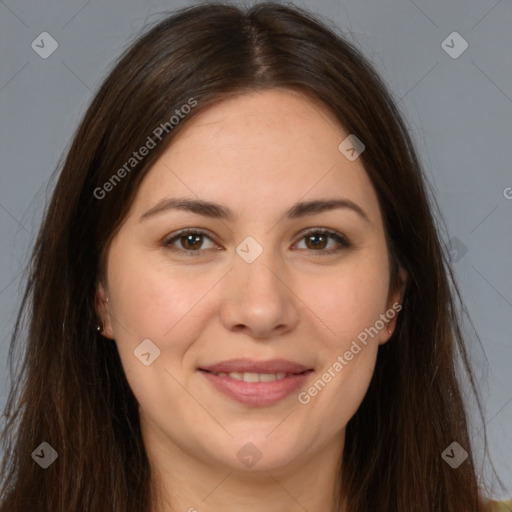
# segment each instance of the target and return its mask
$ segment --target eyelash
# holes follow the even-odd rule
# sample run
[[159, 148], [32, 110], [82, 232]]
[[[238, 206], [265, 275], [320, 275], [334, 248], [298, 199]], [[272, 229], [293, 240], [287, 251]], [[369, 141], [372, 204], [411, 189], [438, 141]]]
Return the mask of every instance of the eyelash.
[[[313, 235], [322, 235], [327, 236], [335, 240], [339, 245], [337, 248], [325, 250], [321, 250], [305, 249], [310, 253], [321, 253], [313, 255], [316, 256], [330, 255], [351, 247], [351, 243], [343, 236], [337, 232], [326, 229], [318, 228], [314, 228], [304, 233], [298, 241], [301, 241], [308, 236]], [[190, 250], [174, 247], [172, 247], [172, 244], [184, 236], [192, 234], [198, 235], [202, 235], [214, 242], [214, 240], [204, 231], [200, 229], [193, 229], [187, 228], [163, 240], [162, 245], [166, 248], [173, 251], [179, 251], [187, 255], [187, 257], [199, 257], [205, 250], [200, 249], [196, 250]]]

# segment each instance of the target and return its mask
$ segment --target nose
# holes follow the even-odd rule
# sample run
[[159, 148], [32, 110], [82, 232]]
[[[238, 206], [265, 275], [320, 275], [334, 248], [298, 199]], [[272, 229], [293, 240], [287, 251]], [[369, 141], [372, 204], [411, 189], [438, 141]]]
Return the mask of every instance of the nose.
[[270, 251], [264, 251], [253, 263], [248, 263], [241, 258], [237, 258], [231, 271], [226, 277], [222, 292], [223, 294], [220, 314], [222, 324], [230, 331], [245, 332], [253, 338], [264, 339], [293, 330], [297, 325], [299, 317], [298, 307], [300, 302], [298, 298], [294, 293], [292, 279]]

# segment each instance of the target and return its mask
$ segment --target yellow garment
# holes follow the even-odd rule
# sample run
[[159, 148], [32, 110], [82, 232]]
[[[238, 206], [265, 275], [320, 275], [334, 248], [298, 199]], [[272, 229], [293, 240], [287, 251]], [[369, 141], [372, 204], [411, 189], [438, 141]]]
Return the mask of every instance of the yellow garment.
[[512, 500], [507, 500], [509, 501], [497, 502], [493, 502], [492, 505], [493, 505], [491, 511], [494, 512], [512, 512]]

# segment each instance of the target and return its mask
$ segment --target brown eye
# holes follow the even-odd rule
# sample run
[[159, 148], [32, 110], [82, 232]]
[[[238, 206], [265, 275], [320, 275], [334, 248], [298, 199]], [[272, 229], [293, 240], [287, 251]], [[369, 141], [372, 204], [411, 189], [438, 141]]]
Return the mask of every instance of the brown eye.
[[[313, 230], [305, 234], [301, 240], [305, 240], [306, 250], [313, 252], [326, 253], [328, 254], [340, 251], [347, 248], [351, 245], [345, 237], [335, 232], [328, 230]], [[330, 240], [334, 240], [338, 245], [334, 244], [334, 247], [327, 248]]]
[[188, 249], [199, 249], [202, 244], [202, 234], [190, 234], [186, 235], [182, 235], [178, 238], [183, 248]]
[[[189, 256], [200, 256], [205, 250], [212, 249], [214, 245], [212, 238], [208, 235], [200, 230], [194, 230], [188, 229], [173, 235], [162, 242], [165, 247], [171, 250], [180, 252]], [[336, 232], [328, 230], [317, 229], [310, 231], [303, 236], [300, 241], [305, 241], [305, 249], [311, 253], [318, 253], [318, 255], [327, 255], [338, 252], [351, 246], [347, 239], [342, 235]], [[210, 241], [210, 247], [205, 247], [204, 245], [206, 241]]]
[[327, 245], [328, 241], [328, 237], [324, 234], [313, 234], [306, 237], [305, 236], [306, 242], [307, 247], [308, 245], [308, 249], [324, 249]]
[[212, 246], [204, 248], [205, 239], [213, 243], [213, 239], [201, 231], [195, 230], [184, 230], [163, 241], [163, 245], [167, 248], [183, 252], [193, 256], [198, 255], [204, 250], [213, 248]]

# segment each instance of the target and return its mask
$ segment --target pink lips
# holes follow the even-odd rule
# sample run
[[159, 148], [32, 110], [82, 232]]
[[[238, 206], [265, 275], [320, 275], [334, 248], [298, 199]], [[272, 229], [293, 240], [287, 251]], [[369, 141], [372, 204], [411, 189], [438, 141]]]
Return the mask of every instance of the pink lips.
[[[246, 405], [261, 406], [273, 404], [285, 398], [302, 386], [313, 370], [303, 365], [283, 359], [277, 359], [259, 362], [246, 359], [234, 359], [199, 368], [201, 372], [214, 387], [224, 394]], [[282, 373], [287, 374], [284, 378], [269, 382], [247, 382], [232, 378], [227, 375], [223, 376], [216, 375], [216, 373], [233, 373], [231, 372], [244, 373], [273, 374]]]

